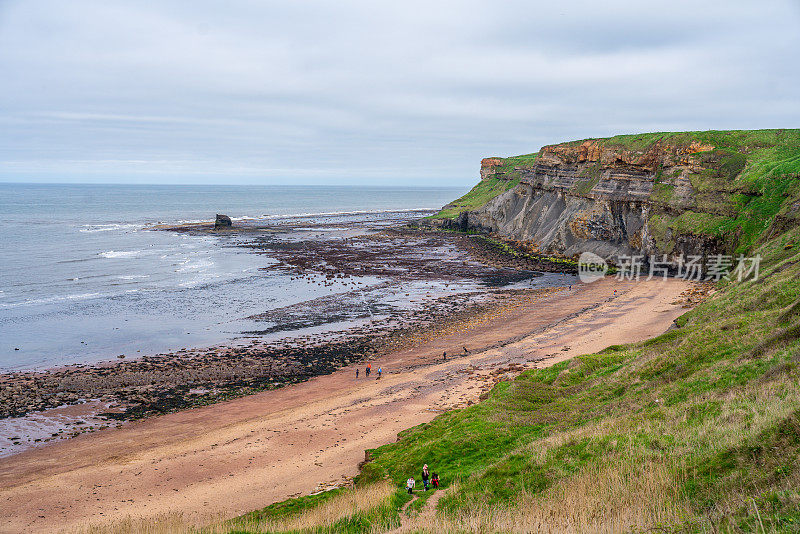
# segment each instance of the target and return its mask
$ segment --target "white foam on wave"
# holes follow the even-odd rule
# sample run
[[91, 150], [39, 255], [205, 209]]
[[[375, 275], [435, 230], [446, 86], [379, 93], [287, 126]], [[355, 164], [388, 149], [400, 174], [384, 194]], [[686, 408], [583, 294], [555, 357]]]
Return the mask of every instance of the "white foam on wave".
[[179, 273], [183, 272], [194, 272], [210, 267], [212, 267], [216, 264], [212, 261], [207, 259], [194, 259], [190, 258], [180, 263], [181, 267], [174, 271]]
[[142, 250], [119, 251], [109, 250], [111, 251], [102, 252], [97, 255], [104, 258], [114, 259], [119, 258], [128, 258], [137, 256], [143, 252]]
[[426, 212], [437, 211], [439, 208], [409, 208], [407, 209], [362, 210], [354, 211], [312, 212], [307, 212], [291, 214], [266, 214], [259, 216], [252, 216], [232, 217], [232, 220], [238, 221], [247, 220], [293, 219], [300, 218], [328, 217], [339, 216], [364, 215], [400, 213], [422, 213]]
[[79, 231], [83, 233], [94, 233], [111, 231], [118, 230], [129, 230], [135, 228], [140, 228], [142, 225], [130, 224], [113, 223], [111, 224], [83, 225]]
[[120, 275], [116, 277], [116, 278], [120, 280], [134, 280], [139, 279], [148, 278], [151, 276], [149, 275]]
[[[245, 215], [238, 217], [231, 217], [232, 221], [272, 220], [309, 218], [320, 217], [349, 216], [400, 213], [415, 213], [436, 212], [441, 208], [435, 207], [429, 208], [416, 208], [394, 209], [370, 210], [342, 211], [320, 212], [306, 212], [286, 214], [266, 214], [255, 216]], [[169, 224], [182, 225], [209, 224], [215, 221], [212, 219], [180, 219], [171, 223], [160, 221], [154, 224]]]

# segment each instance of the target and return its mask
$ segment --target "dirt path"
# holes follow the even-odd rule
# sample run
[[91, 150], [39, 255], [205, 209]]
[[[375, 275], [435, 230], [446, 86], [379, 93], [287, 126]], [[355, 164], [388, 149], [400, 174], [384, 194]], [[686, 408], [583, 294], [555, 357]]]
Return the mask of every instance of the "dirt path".
[[[394, 441], [399, 431], [430, 420], [439, 412], [473, 402], [500, 376], [494, 370], [513, 363], [515, 368], [549, 365], [575, 355], [597, 351], [611, 345], [642, 340], [664, 332], [684, 310], [674, 303], [687, 284], [677, 280], [632, 283], [606, 280], [524, 300], [523, 304], [465, 326], [454, 327], [452, 332], [409, 349], [372, 360], [372, 368], [384, 367], [383, 379], [354, 379], [354, 367], [292, 386], [226, 402], [128, 424], [116, 429], [83, 435], [67, 441], [0, 460], [0, 532], [43, 532], [130, 516], [151, 516], [167, 512], [181, 512], [194, 519], [217, 513], [233, 516], [289, 497], [311, 492], [319, 483], [335, 483], [355, 474], [366, 449]], [[461, 357], [441, 362], [442, 351]], [[504, 372], [508, 378], [518, 371]]]
[[436, 490], [432, 496], [426, 501], [425, 505], [421, 511], [418, 518], [422, 524], [424, 524], [434, 518], [438, 501], [447, 494], [450, 488]]
[[436, 508], [440, 499], [449, 492], [451, 488], [432, 490], [433, 494], [426, 500], [421, 509], [416, 515], [412, 516], [407, 511], [416, 500], [420, 498], [420, 494], [415, 493], [412, 499], [405, 504], [400, 511], [400, 526], [387, 532], [387, 534], [395, 534], [418, 531], [422, 527], [434, 523], [436, 514]]

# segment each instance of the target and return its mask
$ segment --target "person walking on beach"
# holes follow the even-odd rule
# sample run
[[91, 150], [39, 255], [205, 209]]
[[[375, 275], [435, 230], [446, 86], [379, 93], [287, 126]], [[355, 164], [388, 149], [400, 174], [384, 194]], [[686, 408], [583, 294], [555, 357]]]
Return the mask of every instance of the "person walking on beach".
[[443, 361], [446, 361], [447, 354], [445, 350], [442, 355]]
[[368, 364], [365, 370], [365, 375], [368, 379], [371, 373], [371, 364]]
[[377, 371], [377, 378], [375, 379], [380, 379], [382, 375], [382, 369], [380, 366]]
[[429, 480], [430, 476], [427, 463], [425, 464], [422, 470], [422, 479], [425, 491], [429, 490], [428, 489]]
[[355, 376], [357, 380], [359, 376], [359, 368], [356, 368]]
[[415, 486], [415, 481], [413, 477], [410, 477], [407, 481], [407, 488], [408, 494], [413, 494], [413, 489]]

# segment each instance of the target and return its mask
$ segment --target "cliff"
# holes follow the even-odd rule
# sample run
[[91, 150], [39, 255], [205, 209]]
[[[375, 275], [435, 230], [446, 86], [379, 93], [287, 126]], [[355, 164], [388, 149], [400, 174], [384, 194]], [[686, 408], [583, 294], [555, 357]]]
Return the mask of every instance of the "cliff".
[[445, 207], [430, 223], [482, 231], [533, 244], [543, 253], [573, 256], [587, 250], [605, 256], [641, 254], [647, 257], [746, 252], [759, 240], [796, 225], [800, 216], [800, 130], [757, 130], [637, 134], [564, 143], [543, 147], [538, 153], [509, 158], [491, 157], [481, 161], [480, 182], [469, 194]]

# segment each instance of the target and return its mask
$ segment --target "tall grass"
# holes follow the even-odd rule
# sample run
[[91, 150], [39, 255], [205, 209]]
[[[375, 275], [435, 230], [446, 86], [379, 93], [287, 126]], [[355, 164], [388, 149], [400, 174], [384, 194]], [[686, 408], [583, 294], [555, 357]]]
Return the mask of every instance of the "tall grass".
[[295, 500], [311, 504], [288, 508], [279, 507], [268, 512], [255, 512], [230, 520], [212, 516], [191, 519], [181, 513], [162, 514], [154, 518], [139, 518], [129, 517], [108, 523], [86, 525], [63, 531], [63, 534], [176, 534], [180, 533], [211, 534], [309, 532], [325, 533], [352, 532], [368, 532], [374, 529], [382, 531], [399, 525], [396, 498], [398, 494], [395, 486], [387, 481], [383, 481], [358, 488], [339, 490], [330, 498], [325, 495], [317, 499]]
[[645, 530], [747, 532], [763, 526], [765, 532], [790, 529], [800, 521], [800, 385], [800, 328], [796, 328], [800, 307], [800, 229], [795, 229], [758, 250], [765, 259], [761, 280], [730, 285], [678, 321], [681, 327], [650, 341], [584, 356], [547, 368], [527, 372], [512, 382], [498, 384], [484, 403], [442, 416], [403, 434], [399, 442], [373, 450], [374, 470], [382, 470], [398, 482], [417, 465], [428, 462], [448, 484], [458, 483], [440, 502], [435, 523], [415, 525], [419, 531], [465, 532], [605, 532]]
[[341, 492], [334, 497], [318, 505], [302, 509], [299, 513], [281, 517], [253, 515], [249, 514], [231, 522], [232, 529], [226, 532], [267, 533], [288, 532], [357, 532], [369, 530], [374, 524], [382, 529], [395, 525], [392, 519], [397, 513], [392, 497], [396, 495], [398, 489], [387, 480]]

